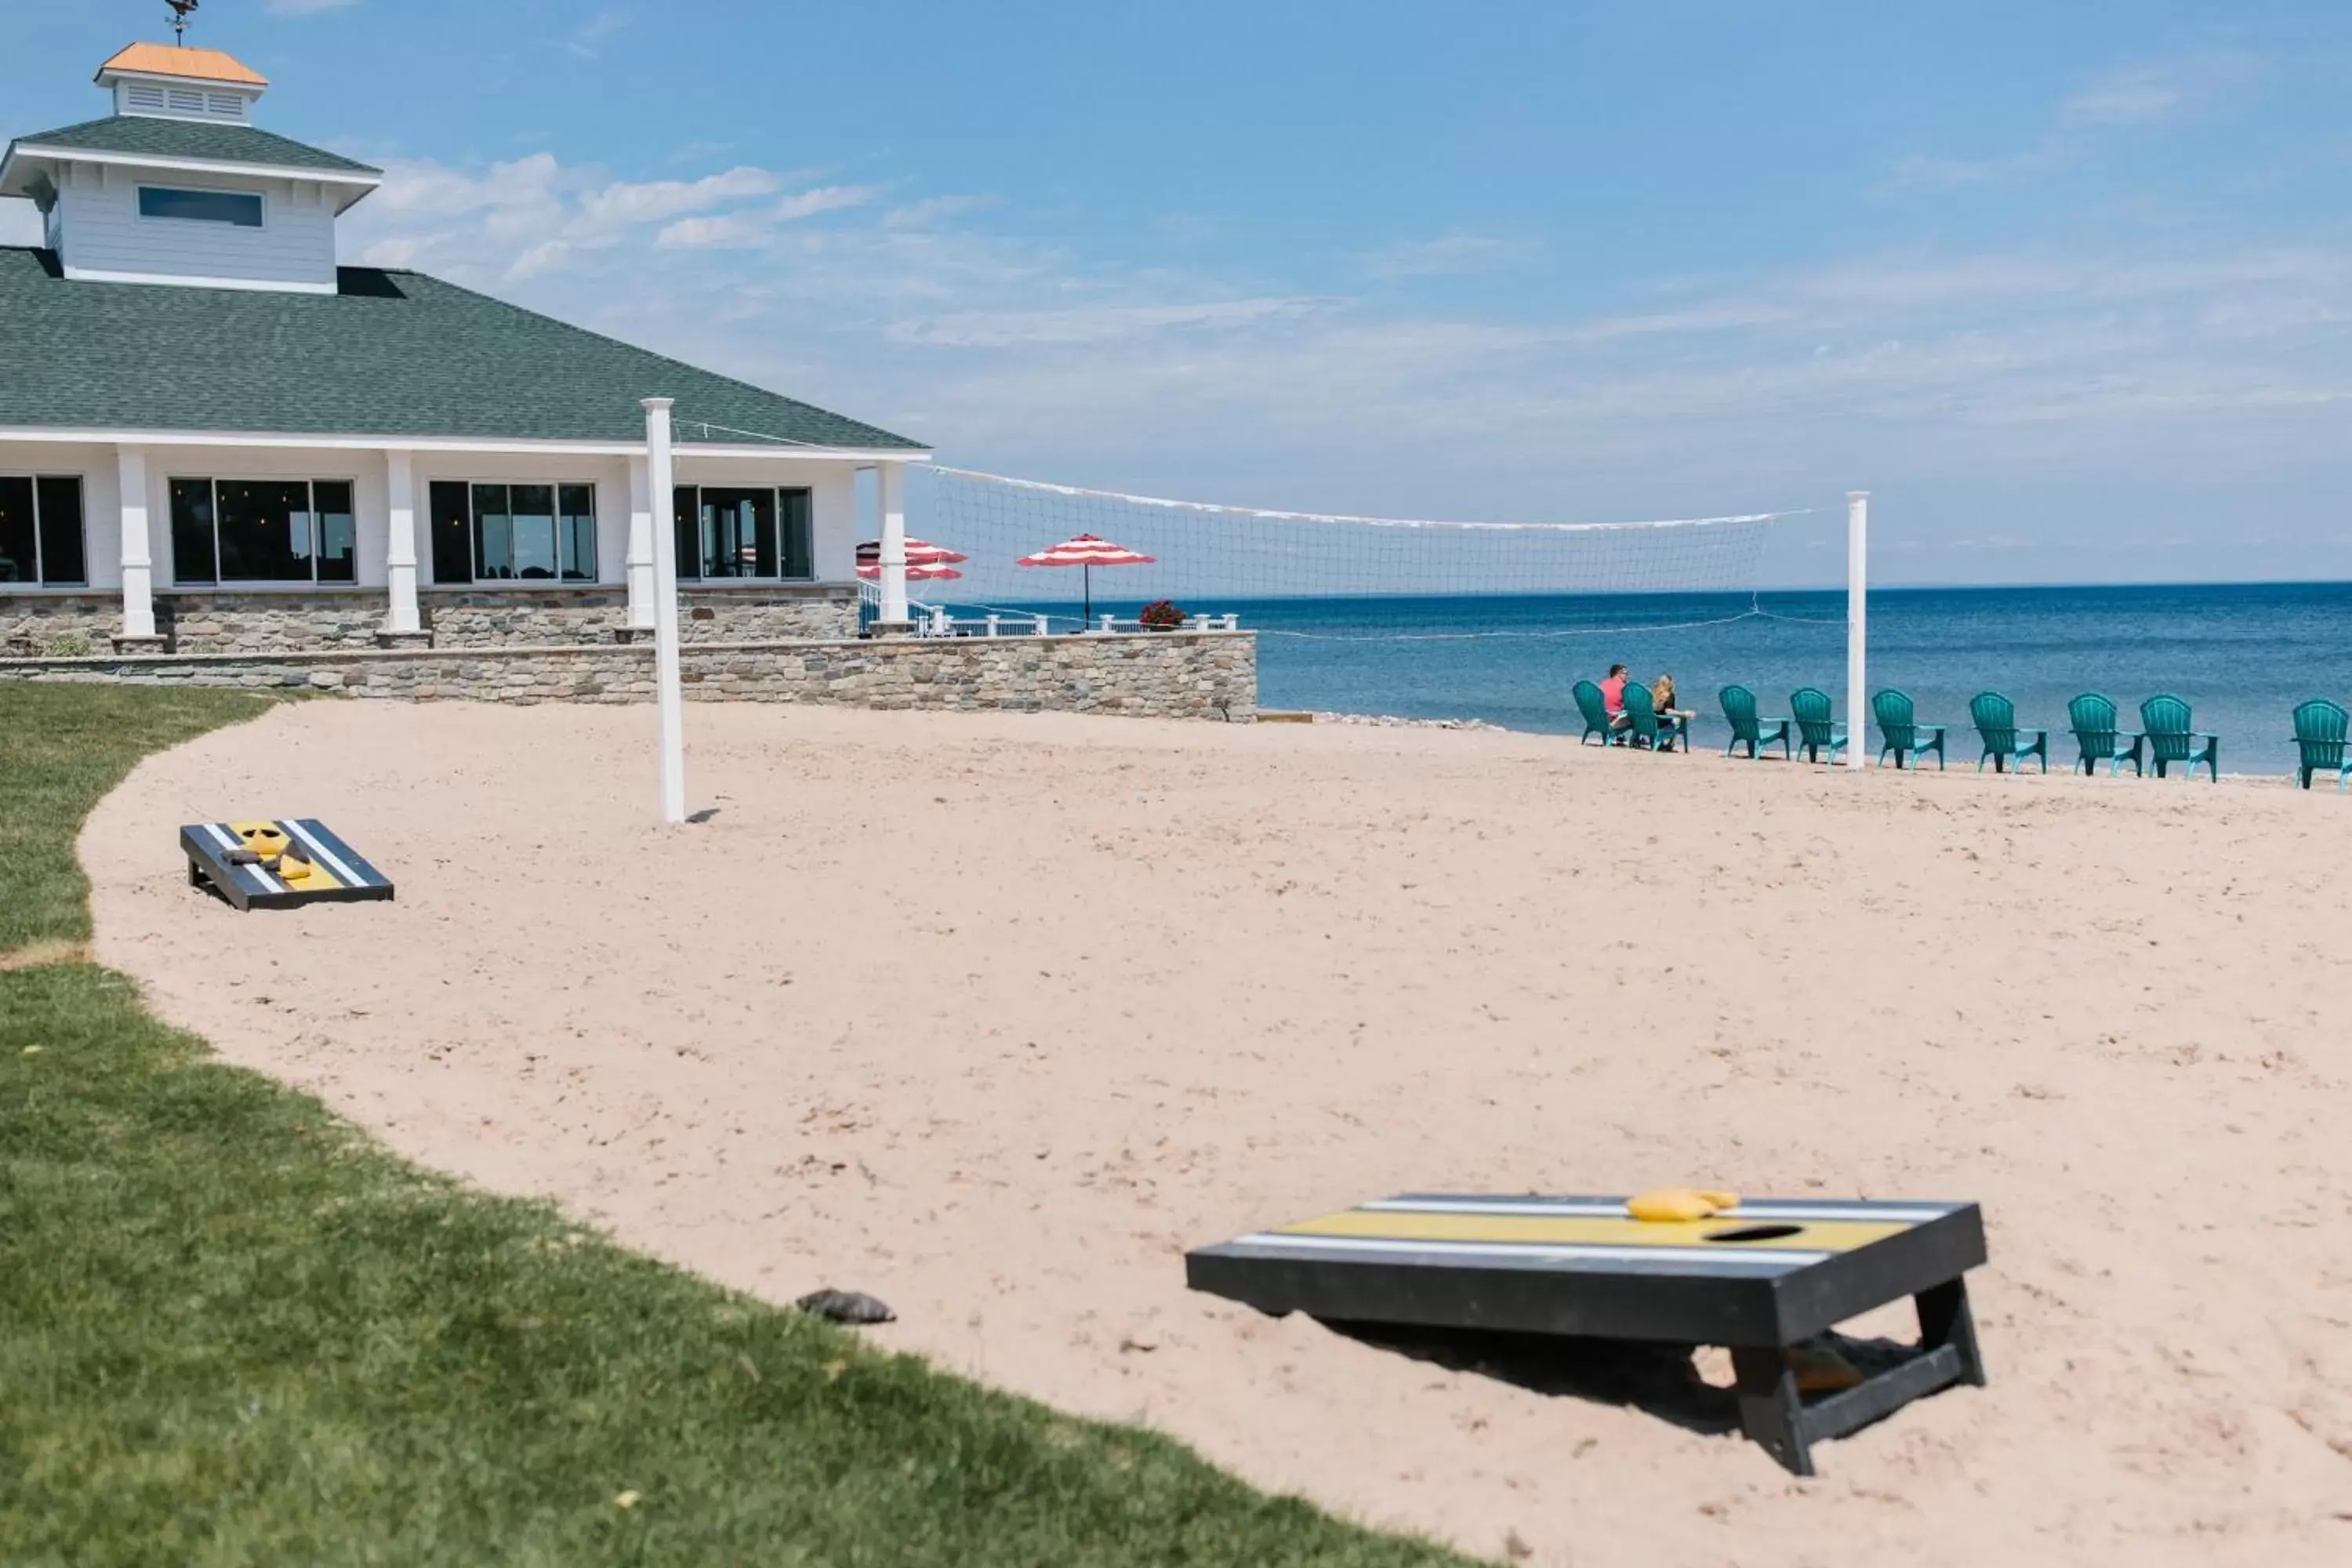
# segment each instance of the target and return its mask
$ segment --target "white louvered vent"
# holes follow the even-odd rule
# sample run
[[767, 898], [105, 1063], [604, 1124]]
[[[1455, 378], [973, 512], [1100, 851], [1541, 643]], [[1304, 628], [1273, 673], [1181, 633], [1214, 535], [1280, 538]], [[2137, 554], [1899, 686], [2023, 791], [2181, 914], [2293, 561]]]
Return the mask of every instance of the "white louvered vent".
[[153, 82], [128, 81], [118, 84], [117, 111], [123, 114], [248, 122], [252, 95], [233, 90], [217, 90], [194, 87], [185, 88]]

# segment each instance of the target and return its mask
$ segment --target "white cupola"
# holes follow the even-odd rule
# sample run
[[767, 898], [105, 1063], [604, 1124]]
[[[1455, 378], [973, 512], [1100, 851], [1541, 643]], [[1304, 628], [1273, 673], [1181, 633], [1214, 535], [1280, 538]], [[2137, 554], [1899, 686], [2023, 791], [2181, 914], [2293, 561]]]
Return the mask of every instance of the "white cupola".
[[244, 124], [251, 121], [253, 105], [269, 85], [266, 79], [229, 55], [216, 50], [138, 42], [119, 52], [101, 66], [95, 79], [113, 92], [117, 114]]

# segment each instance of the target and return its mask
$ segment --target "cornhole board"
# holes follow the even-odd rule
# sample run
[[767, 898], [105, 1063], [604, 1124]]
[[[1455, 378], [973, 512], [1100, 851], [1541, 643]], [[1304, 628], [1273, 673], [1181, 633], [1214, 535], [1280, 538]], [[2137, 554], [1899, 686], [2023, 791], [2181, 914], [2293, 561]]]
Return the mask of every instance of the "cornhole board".
[[[1981, 1214], [1976, 1203], [1754, 1199], [1708, 1221], [1660, 1223], [1633, 1220], [1621, 1197], [1404, 1194], [1188, 1252], [1187, 1285], [1278, 1315], [1297, 1311], [1330, 1321], [1726, 1346], [1732, 1352], [1742, 1429], [1798, 1476], [1813, 1475], [1811, 1444], [1849, 1433], [1944, 1386], [1986, 1382], [1967, 1298], [1965, 1272], [1987, 1259]], [[1845, 1391], [1803, 1398], [1785, 1352], [1812, 1335], [1906, 1295], [1915, 1299], [1921, 1331], [1917, 1352]]]
[[[310, 903], [392, 900], [395, 894], [392, 881], [316, 818], [258, 820], [184, 825], [179, 832], [192, 885], [211, 885], [239, 910], [294, 907]], [[264, 843], [283, 842], [299, 850], [311, 865], [310, 876], [292, 880], [282, 879], [266, 864], [241, 863], [231, 857], [249, 848], [247, 835], [258, 832]]]

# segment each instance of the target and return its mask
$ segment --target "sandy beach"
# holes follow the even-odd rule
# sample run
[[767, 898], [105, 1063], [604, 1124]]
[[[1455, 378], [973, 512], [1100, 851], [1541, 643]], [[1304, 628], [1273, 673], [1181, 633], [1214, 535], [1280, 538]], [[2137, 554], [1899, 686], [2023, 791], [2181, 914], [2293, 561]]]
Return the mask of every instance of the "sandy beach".
[[[499, 1191], [549, 1196], [630, 1245], [780, 1302], [825, 1284], [877, 1292], [901, 1314], [876, 1340], [1070, 1410], [1151, 1424], [1257, 1483], [1497, 1559], [1559, 1564], [2314, 1563], [2352, 1558], [2352, 1264], [2337, 1247], [2352, 1208], [2352, 799], [2263, 784], [1864, 773], [1612, 752], [1516, 733], [697, 706], [688, 716], [695, 828], [655, 828], [649, 710], [310, 702], [148, 761], [92, 816], [80, 847], [94, 885], [99, 952], [231, 1059], [307, 1089], [407, 1156]], [[1757, 1194], [1978, 1198], [1993, 1256], [1973, 1284], [1992, 1386], [1942, 1394], [1821, 1452], [1822, 1479], [1797, 1482], [1746, 1441], [1608, 1399], [1533, 1390], [1186, 1292], [1185, 1248], [1399, 1190], [1610, 1192], [1695, 1178]], [[241, 916], [186, 885], [173, 835], [183, 821], [295, 814], [323, 817], [399, 879], [398, 902]], [[1859, 1329], [1908, 1334], [1902, 1311]]]

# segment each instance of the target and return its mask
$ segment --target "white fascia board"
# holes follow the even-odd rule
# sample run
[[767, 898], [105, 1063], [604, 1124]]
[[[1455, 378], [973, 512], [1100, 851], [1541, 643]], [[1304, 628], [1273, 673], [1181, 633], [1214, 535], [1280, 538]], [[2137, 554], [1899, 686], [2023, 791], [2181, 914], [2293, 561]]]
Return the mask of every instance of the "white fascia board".
[[293, 164], [263, 163], [136, 153], [19, 142], [0, 165], [0, 185], [5, 185], [18, 159], [37, 157], [64, 162], [132, 166], [139, 168], [199, 174], [224, 174], [270, 179], [285, 179], [361, 187], [359, 195], [382, 185], [383, 174]]
[[227, 163], [209, 157], [156, 157], [146, 153], [95, 153], [88, 148], [47, 148], [18, 145], [0, 159], [0, 195], [26, 195], [16, 187], [19, 160], [43, 156], [57, 163], [96, 163], [131, 169], [155, 169], [165, 174], [241, 174], [248, 179], [299, 179], [320, 185], [340, 185], [333, 202], [336, 217], [347, 213], [384, 181], [381, 174], [356, 174], [351, 169], [311, 169], [303, 164], [275, 163]]
[[268, 280], [232, 278], [139, 273], [85, 268], [68, 266], [61, 268], [66, 280], [141, 284], [266, 292], [287, 292], [333, 295], [339, 291], [336, 284]]
[[133, 68], [110, 67], [102, 69], [94, 79], [98, 85], [110, 87], [118, 81], [147, 82], [186, 89], [197, 83], [202, 89], [236, 93], [251, 99], [262, 96], [268, 89], [268, 84], [239, 81], [223, 79], [145, 71]]
[[[353, 434], [212, 432], [83, 427], [0, 426], [0, 441], [163, 447], [202, 447], [349, 450], [394, 450], [522, 456], [537, 454], [614, 457], [639, 456], [646, 450], [643, 441], [622, 442]], [[713, 445], [681, 442], [675, 449], [679, 460], [706, 458], [854, 461], [861, 464], [930, 461], [930, 449]]]

